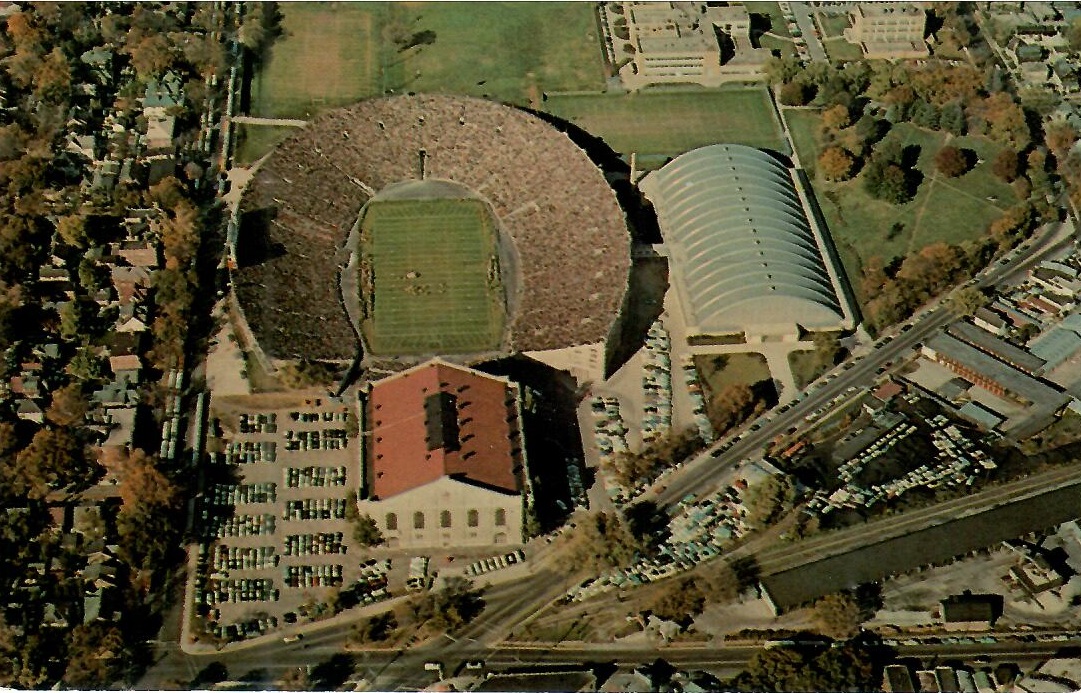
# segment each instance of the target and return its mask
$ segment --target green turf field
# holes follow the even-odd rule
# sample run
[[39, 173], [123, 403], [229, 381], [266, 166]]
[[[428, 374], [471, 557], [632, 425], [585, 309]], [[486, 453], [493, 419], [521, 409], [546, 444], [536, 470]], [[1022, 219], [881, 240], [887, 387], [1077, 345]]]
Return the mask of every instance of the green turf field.
[[305, 118], [324, 108], [347, 104], [379, 92], [380, 35], [385, 9], [380, 3], [322, 3], [300, 2], [279, 4], [282, 15], [282, 35], [273, 42], [267, 58], [254, 74], [251, 86], [251, 114], [262, 117]]
[[502, 290], [498, 277], [496, 230], [484, 204], [476, 200], [436, 200], [378, 201], [370, 203], [361, 225], [362, 257], [370, 269], [370, 297], [364, 329], [369, 349], [376, 354], [470, 353], [497, 349], [501, 341], [505, 318]]
[[[474, 3], [452, 2], [388, 3], [297, 2], [281, 4], [283, 34], [273, 42], [268, 59], [257, 69], [251, 87], [253, 116], [305, 118], [324, 109], [387, 93], [441, 92], [488, 97], [520, 104], [539, 106], [544, 92], [602, 89], [604, 85], [604, 68], [592, 3]], [[410, 47], [412, 37], [424, 38]]]
[[786, 152], [783, 140], [765, 89], [737, 87], [717, 90], [687, 89], [613, 95], [563, 95], [549, 97], [544, 109], [602, 138], [617, 152], [628, 155], [635, 150], [642, 157], [658, 160], [657, 165], [664, 164], [664, 159], [705, 145], [717, 143], [736, 143]]
[[441, 92], [492, 98], [540, 108], [543, 92], [603, 89], [604, 83], [602, 52], [593, 3], [539, 2], [469, 2], [391, 3], [391, 17], [397, 31], [411, 34], [427, 31], [435, 33], [432, 43], [396, 53], [391, 63], [390, 80], [399, 90], [422, 92]]
[[[920, 148], [916, 168], [924, 175], [914, 200], [902, 205], [894, 205], [873, 198], [864, 190], [861, 178], [834, 184], [813, 176], [815, 193], [859, 301], [863, 304], [868, 297], [859, 295], [863, 261], [877, 255], [886, 263], [937, 242], [956, 243], [981, 237], [990, 223], [1017, 200], [1013, 189], [992, 175], [991, 162], [1001, 148], [983, 137], [950, 137], [950, 145], [975, 151], [981, 162], [960, 177], [950, 179], [936, 174], [933, 162], [935, 153], [948, 140], [945, 133], [926, 130], [904, 123], [893, 127], [885, 138], [899, 140], [903, 146], [913, 145]], [[818, 151], [819, 114], [810, 109], [786, 109], [786, 115], [801, 162], [809, 171], [813, 171]]]

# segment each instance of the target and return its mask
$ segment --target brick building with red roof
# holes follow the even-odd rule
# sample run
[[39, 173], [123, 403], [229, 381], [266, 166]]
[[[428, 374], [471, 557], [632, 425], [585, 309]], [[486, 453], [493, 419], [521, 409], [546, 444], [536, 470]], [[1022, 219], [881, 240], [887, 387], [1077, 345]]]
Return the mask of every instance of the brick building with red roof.
[[509, 380], [435, 359], [372, 384], [365, 409], [365, 435], [362, 465], [364, 484], [359, 510], [373, 517], [391, 547], [446, 546], [451, 547], [522, 543], [524, 503], [529, 493], [518, 386]]

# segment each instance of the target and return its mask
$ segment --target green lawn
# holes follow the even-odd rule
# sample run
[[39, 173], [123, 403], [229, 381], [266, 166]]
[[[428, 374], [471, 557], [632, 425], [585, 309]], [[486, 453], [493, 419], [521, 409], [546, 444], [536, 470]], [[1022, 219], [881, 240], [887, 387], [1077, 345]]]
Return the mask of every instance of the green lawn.
[[824, 39], [841, 37], [845, 28], [849, 27], [851, 24], [847, 13], [835, 14], [817, 13], [815, 18], [823, 34]]
[[[902, 145], [920, 147], [916, 168], [924, 175], [914, 200], [902, 205], [893, 205], [870, 197], [864, 190], [861, 177], [841, 183], [830, 183], [813, 176], [815, 193], [860, 302], [864, 303], [868, 298], [860, 295], [859, 279], [863, 261], [873, 256], [880, 256], [886, 263], [936, 242], [957, 243], [982, 236], [990, 222], [1015, 201], [1013, 190], [992, 175], [990, 162], [1000, 149], [986, 139], [975, 137], [950, 137], [950, 144], [975, 151], [981, 161], [970, 171], [957, 178], [947, 179], [935, 173], [933, 156], [948, 139], [945, 133], [929, 131], [907, 124], [895, 125], [886, 138], [899, 140]], [[789, 109], [785, 112], [802, 164], [811, 171], [817, 157], [819, 117], [816, 111]]]
[[784, 37], [790, 37], [786, 21], [782, 12], [777, 2], [757, 2], [747, 8], [751, 14], [767, 15], [770, 26], [769, 32]]
[[497, 3], [430, 2], [426, 3], [390, 3], [394, 25], [408, 27], [409, 32], [431, 31], [435, 34], [434, 42], [396, 54], [391, 72], [392, 80], [399, 89], [420, 92], [441, 92], [488, 97], [520, 104], [540, 105], [543, 92], [588, 90], [599, 91], [604, 85], [602, 50], [592, 3], [555, 3], [551, 2]]
[[628, 155], [634, 151], [663, 163], [664, 158], [713, 143], [737, 143], [786, 151], [765, 89], [740, 87], [717, 90], [675, 90], [613, 95], [574, 95], [549, 97], [544, 109], [602, 138], [617, 152]]
[[[605, 84], [602, 54], [592, 3], [474, 3], [452, 2], [401, 3], [282, 3], [283, 36], [276, 40], [264, 65], [255, 74], [252, 85], [252, 114], [270, 117], [305, 117], [321, 110], [389, 92], [444, 92], [494, 98], [521, 104], [539, 105], [544, 91], [601, 90]], [[401, 42], [413, 37], [424, 37], [416, 45], [403, 49]]]
[[742, 384], [749, 386], [761, 381], [772, 379], [765, 357], [758, 353], [748, 352], [709, 356], [694, 356], [694, 363], [703, 382], [711, 393], [716, 394], [731, 385]]
[[377, 3], [299, 3], [281, 3], [283, 35], [273, 43], [268, 58], [254, 75], [251, 87], [252, 101], [251, 114], [265, 117], [306, 117], [323, 108], [347, 104], [379, 92], [380, 73], [379, 68], [380, 33], [385, 15], [384, 5]]
[[362, 257], [370, 272], [370, 282], [363, 281], [365, 294], [370, 296], [364, 328], [369, 347], [376, 354], [468, 353], [495, 349], [501, 341], [505, 316], [499, 279], [495, 231], [485, 205], [477, 200], [437, 200], [381, 201], [370, 203], [362, 222]]
[[862, 52], [858, 45], [850, 43], [842, 38], [832, 38], [823, 41], [823, 45], [831, 62], [843, 62], [860, 60], [863, 57]]

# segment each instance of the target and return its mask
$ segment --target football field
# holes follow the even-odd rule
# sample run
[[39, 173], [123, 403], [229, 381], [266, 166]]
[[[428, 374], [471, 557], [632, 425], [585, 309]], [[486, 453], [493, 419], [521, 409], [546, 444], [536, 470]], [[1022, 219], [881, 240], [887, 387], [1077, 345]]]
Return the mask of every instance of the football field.
[[369, 350], [379, 355], [442, 353], [455, 354], [486, 351], [498, 348], [502, 339], [505, 313], [494, 225], [485, 205], [477, 200], [437, 200], [372, 201], [365, 213], [361, 228], [362, 257], [368, 269], [368, 283], [363, 290], [367, 295], [367, 316], [363, 326]]

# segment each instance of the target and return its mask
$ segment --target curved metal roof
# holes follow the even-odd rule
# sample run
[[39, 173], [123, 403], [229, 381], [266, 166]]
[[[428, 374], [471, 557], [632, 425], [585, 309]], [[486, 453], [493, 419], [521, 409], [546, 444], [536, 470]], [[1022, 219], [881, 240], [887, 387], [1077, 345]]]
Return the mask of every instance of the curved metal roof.
[[710, 145], [681, 155], [643, 180], [641, 188], [655, 205], [666, 244], [676, 265], [674, 273], [682, 288], [692, 323], [702, 332], [726, 333], [764, 324], [798, 324], [808, 328], [837, 327], [845, 317], [815, 237], [786, 166], [764, 152], [744, 145]]

